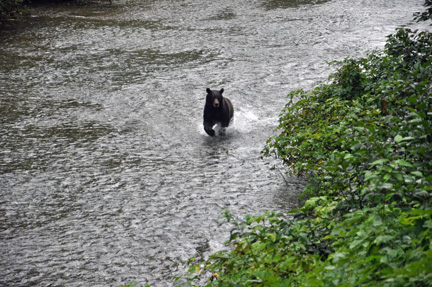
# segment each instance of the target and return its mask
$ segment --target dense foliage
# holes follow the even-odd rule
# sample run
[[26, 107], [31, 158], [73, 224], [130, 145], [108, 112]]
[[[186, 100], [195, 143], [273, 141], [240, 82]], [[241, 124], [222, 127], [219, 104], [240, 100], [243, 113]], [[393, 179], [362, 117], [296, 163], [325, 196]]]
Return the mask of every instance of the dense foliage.
[[21, 12], [23, 9], [23, 2], [26, 0], [1, 0], [0, 3], [0, 22], [8, 19], [16, 14]]
[[425, 0], [425, 4], [424, 5], [426, 8], [427, 9], [423, 12], [415, 13], [415, 19], [418, 21], [423, 21], [432, 20], [432, 0]]
[[[432, 47], [432, 33], [398, 29], [395, 34], [389, 36], [384, 52], [376, 52], [363, 59], [347, 59], [337, 64], [339, 68], [326, 83], [309, 92], [301, 90], [289, 93], [289, 102], [281, 113], [278, 134], [269, 140], [264, 150], [265, 155], [275, 155], [285, 163], [290, 174], [307, 176], [310, 182], [306, 187], [303, 195], [306, 201], [301, 210], [294, 210], [294, 220], [271, 212], [239, 222], [226, 213], [227, 220], [234, 224], [228, 243], [233, 249], [211, 255], [206, 263], [191, 263], [192, 278], [188, 278], [189, 285], [202, 284], [209, 286], [432, 286]], [[214, 279], [202, 283], [203, 277]]]
[[[85, 4], [91, 1], [89, 0], [0, 0], [0, 25], [18, 17], [24, 14], [28, 14], [27, 7], [29, 4], [46, 3], [57, 3], [74, 2], [80, 4]], [[112, 0], [101, 0], [102, 3], [105, 2], [112, 4]]]

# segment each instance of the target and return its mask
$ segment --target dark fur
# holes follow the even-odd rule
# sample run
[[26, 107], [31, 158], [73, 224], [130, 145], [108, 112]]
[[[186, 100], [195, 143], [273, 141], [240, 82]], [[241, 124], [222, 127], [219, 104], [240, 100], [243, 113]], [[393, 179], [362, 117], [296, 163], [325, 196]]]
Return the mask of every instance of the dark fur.
[[209, 136], [215, 136], [215, 132], [213, 129], [214, 125], [220, 122], [223, 128], [228, 127], [234, 114], [234, 110], [231, 102], [229, 99], [222, 96], [224, 89], [222, 89], [219, 91], [213, 91], [208, 88], [205, 90], [207, 91], [206, 102], [204, 109], [204, 129]]

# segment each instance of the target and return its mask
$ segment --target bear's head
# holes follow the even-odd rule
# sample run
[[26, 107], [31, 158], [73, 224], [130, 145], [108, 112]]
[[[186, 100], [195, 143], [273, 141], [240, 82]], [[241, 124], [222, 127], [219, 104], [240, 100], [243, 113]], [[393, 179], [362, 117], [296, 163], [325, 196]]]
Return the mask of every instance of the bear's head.
[[224, 91], [223, 87], [220, 91], [213, 91], [208, 88], [206, 90], [207, 92], [206, 103], [214, 107], [214, 108], [218, 108], [222, 106], [223, 101], [223, 97], [222, 94]]

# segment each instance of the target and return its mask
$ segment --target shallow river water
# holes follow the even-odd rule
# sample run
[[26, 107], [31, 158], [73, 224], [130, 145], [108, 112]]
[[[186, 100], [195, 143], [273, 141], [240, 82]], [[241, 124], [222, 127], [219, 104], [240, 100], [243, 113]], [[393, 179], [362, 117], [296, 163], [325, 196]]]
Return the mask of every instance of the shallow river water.
[[[240, 218], [247, 214], [260, 214], [266, 210], [285, 211], [297, 206], [297, 196], [303, 185], [298, 179], [282, 177], [278, 169], [272, 171], [260, 157], [260, 151], [276, 126], [278, 114], [286, 102], [285, 95], [291, 90], [311, 87], [330, 73], [327, 61], [364, 55], [367, 50], [382, 48], [388, 35], [398, 26], [414, 27], [412, 13], [422, 10], [422, 0], [332, 0], [220, 0], [147, 0], [114, 0], [113, 5], [103, 2], [80, 5], [40, 6], [32, 10], [32, 15], [0, 31], [0, 286], [120, 286], [133, 280], [154, 286], [173, 286], [172, 277], [184, 271], [183, 262], [193, 256], [201, 258], [222, 248], [230, 227], [219, 225], [224, 208]], [[209, 138], [203, 131], [202, 118], [206, 87], [223, 89], [235, 106], [235, 122], [224, 137]]]

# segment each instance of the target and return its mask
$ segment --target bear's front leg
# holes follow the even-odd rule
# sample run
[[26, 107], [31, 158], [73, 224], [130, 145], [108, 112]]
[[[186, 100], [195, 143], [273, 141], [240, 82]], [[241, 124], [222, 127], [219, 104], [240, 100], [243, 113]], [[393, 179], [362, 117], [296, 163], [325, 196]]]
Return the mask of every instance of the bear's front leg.
[[204, 129], [209, 136], [215, 136], [215, 132], [212, 127], [213, 127], [213, 124], [206, 122], [204, 122]]

